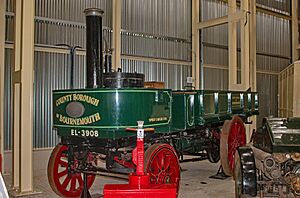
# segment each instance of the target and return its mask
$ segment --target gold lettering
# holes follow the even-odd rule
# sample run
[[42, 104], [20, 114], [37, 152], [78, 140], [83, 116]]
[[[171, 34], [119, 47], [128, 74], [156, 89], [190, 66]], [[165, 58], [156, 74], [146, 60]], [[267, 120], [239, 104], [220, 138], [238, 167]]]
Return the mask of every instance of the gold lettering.
[[100, 120], [101, 120], [100, 114], [98, 113], [94, 114], [95, 116], [96, 122]]
[[93, 97], [87, 95], [79, 94], [73, 94], [73, 101], [78, 101], [87, 103], [92, 105], [97, 106], [99, 105], [99, 100]]
[[57, 106], [58, 106], [66, 102], [70, 102], [72, 99], [72, 95], [68, 94], [70, 95], [66, 95], [59, 98], [55, 101], [56, 105]]
[[151, 118], [147, 119], [150, 121], [148, 122], [153, 122], [166, 121], [168, 120], [168, 118], [164, 116], [164, 117]]
[[60, 114], [59, 113], [58, 119], [59, 117], [59, 122], [69, 125], [78, 125], [76, 126], [91, 124], [97, 122], [101, 120], [100, 114], [99, 113], [95, 113], [95, 114], [85, 117], [81, 118], [72, 118], [64, 116]]

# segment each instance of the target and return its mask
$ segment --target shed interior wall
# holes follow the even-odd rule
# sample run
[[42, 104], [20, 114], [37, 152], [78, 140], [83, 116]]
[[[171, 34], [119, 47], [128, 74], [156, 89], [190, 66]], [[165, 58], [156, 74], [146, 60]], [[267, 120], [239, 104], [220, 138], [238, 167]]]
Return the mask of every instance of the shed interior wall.
[[[122, 39], [121, 59], [122, 70], [128, 72], [144, 72], [148, 81], [164, 81], [167, 88], [182, 89], [186, 84], [186, 78], [191, 75], [191, 61], [193, 54], [191, 50], [191, 1], [183, 0], [123, 0], [122, 7], [121, 39]], [[35, 45], [48, 51], [39, 50], [35, 51], [35, 77], [34, 148], [54, 147], [58, 140], [56, 133], [51, 130], [52, 103], [51, 90], [70, 88], [70, 58], [68, 53], [62, 53], [53, 46], [60, 44], [85, 47], [85, 26], [83, 10], [87, 7], [97, 7], [105, 10], [104, 21], [104, 38], [107, 45], [111, 47], [112, 5], [112, 0], [81, 0], [77, 1], [67, 0], [36, 0], [35, 39]], [[290, 39], [290, 24], [289, 20], [258, 12], [257, 21], [257, 88], [260, 93], [260, 118], [269, 115], [276, 115], [277, 109], [277, 73], [290, 63], [291, 52]], [[228, 89], [228, 45], [227, 24], [206, 29], [202, 31], [201, 43], [203, 54], [202, 63], [204, 67], [204, 89], [219, 89], [224, 90]], [[13, 6], [13, 0], [7, 0], [6, 31], [6, 40], [7, 46], [6, 50], [5, 87], [6, 98], [5, 117], [5, 150], [10, 150], [12, 145], [11, 119], [13, 116], [10, 109], [11, 93], [11, 84], [12, 50], [10, 45], [13, 41], [13, 23], [14, 19]], [[227, 3], [220, 0], [201, 0], [201, 19], [205, 20], [223, 16], [227, 14]], [[75, 88], [84, 88], [85, 57], [84, 53], [76, 54], [75, 69]], [[258, 5], [283, 14], [290, 15], [289, 0], [284, 4], [274, 0], [266, 1], [257, 0]], [[136, 57], [133, 59], [127, 58], [131, 56]], [[240, 48], [240, 41], [237, 46]], [[147, 61], [142, 60], [147, 57]]]

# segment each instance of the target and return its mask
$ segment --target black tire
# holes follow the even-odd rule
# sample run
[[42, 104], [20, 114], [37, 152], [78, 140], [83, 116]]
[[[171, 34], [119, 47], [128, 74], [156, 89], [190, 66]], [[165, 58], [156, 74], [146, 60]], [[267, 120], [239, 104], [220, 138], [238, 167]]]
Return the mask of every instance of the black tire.
[[254, 155], [252, 150], [250, 147], [244, 146], [246, 147], [241, 147], [236, 151], [235, 162], [234, 174], [235, 184], [235, 196], [236, 198], [245, 197], [255, 197], [257, 194], [257, 179], [255, 163]]
[[219, 143], [215, 142], [216, 141], [211, 141], [209, 145], [208, 144], [207, 153], [208, 160], [212, 163], [217, 163], [220, 159], [220, 147]]

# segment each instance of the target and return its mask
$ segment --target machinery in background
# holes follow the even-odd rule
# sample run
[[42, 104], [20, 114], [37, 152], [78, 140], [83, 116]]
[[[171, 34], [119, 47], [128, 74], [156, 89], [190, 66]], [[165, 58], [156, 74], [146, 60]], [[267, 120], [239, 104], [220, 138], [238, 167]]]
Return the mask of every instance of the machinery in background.
[[[184, 154], [198, 156], [197, 160], [207, 159], [215, 164], [220, 159], [220, 132], [223, 124], [227, 126], [222, 130], [227, 138], [221, 140], [226, 151], [222, 155], [228, 157], [224, 160], [228, 166], [223, 169], [230, 173], [234, 158], [235, 150], [246, 143], [246, 137], [244, 124], [250, 116], [258, 114], [258, 94], [254, 92], [238, 92], [203, 90], [185, 90], [173, 91], [169, 89], [144, 88], [144, 75], [135, 73], [110, 72], [109, 67], [103, 74], [102, 59], [102, 19], [103, 11], [98, 9], [85, 9], [87, 26], [86, 65], [86, 89], [53, 90], [53, 129], [59, 136], [61, 141], [53, 150], [48, 163], [48, 177], [49, 183], [54, 192], [63, 197], [77, 197], [81, 195], [84, 186], [88, 188], [93, 184], [96, 174], [105, 172], [123, 174], [132, 173], [137, 169], [132, 157], [136, 144], [136, 135], [126, 131], [130, 128], [135, 127], [138, 120], [144, 121], [144, 128], [153, 128], [154, 133], [146, 134], [144, 139], [145, 155], [144, 166], [146, 171], [150, 176], [150, 184], [175, 184], [178, 193], [180, 178], [180, 168], [179, 161], [189, 161], [183, 158]], [[100, 165], [104, 160], [106, 169]]]
[[259, 191], [260, 197], [291, 197], [292, 195], [295, 197], [300, 197], [300, 118], [266, 118], [263, 123], [263, 126], [258, 129], [252, 136], [252, 144], [242, 147], [240, 147], [236, 153], [234, 171], [235, 187], [236, 197], [255, 197]]

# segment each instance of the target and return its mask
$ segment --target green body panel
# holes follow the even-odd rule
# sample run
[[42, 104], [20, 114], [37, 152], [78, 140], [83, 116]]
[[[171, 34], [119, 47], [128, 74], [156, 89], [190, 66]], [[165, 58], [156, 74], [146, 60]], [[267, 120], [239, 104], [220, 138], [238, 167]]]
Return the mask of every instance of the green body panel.
[[251, 114], [254, 115], [258, 115], [259, 113], [259, 104], [258, 93], [255, 93], [251, 94]]
[[[138, 119], [144, 121], [145, 128], [155, 127], [155, 132], [170, 132], [171, 116], [171, 108], [172, 94], [170, 90], [148, 89], [86, 89], [82, 90], [53, 91], [53, 127], [57, 129], [59, 136], [95, 136], [94, 134], [85, 134], [90, 130], [97, 131], [98, 135], [97, 138], [110, 138], [115, 139], [131, 135], [124, 130], [129, 127], [136, 127]], [[83, 106], [85, 110], [83, 114], [78, 117], [71, 117], [67, 112], [68, 104], [76, 102], [76, 105]]]
[[252, 100], [251, 95], [250, 93], [244, 93], [243, 96], [243, 108], [244, 106], [243, 110], [245, 115], [251, 115], [251, 109], [252, 111], [251, 104], [251, 98]]
[[196, 127], [195, 126], [195, 114], [197, 110], [195, 108], [199, 106], [196, 102], [195, 98], [197, 97], [196, 92], [192, 92], [174, 91], [173, 94], [172, 115], [172, 131], [182, 131]]
[[243, 94], [245, 93], [239, 92], [232, 92], [231, 95], [231, 110], [232, 114], [243, 114], [244, 112], [243, 104], [244, 104], [243, 98]]
[[217, 96], [218, 92], [217, 91], [203, 90], [204, 91], [199, 91], [200, 105], [200, 115], [203, 119], [204, 120], [204, 124], [217, 123], [219, 122], [218, 111], [218, 105]]
[[222, 121], [226, 120], [231, 119], [232, 114], [231, 112], [230, 93], [226, 92], [219, 92], [218, 95], [218, 110], [219, 120]]
[[[122, 137], [134, 136], [135, 133], [126, 132], [126, 128], [132, 127], [136, 127], [138, 119], [144, 121], [144, 128], [155, 128], [155, 133], [170, 133], [194, 129], [197, 127], [206, 126], [213, 124], [221, 125], [226, 119], [230, 119], [235, 114], [239, 114], [249, 116], [258, 112], [258, 100], [257, 93], [243, 92], [236, 92], [205, 90], [177, 91], [173, 91], [166, 89], [140, 89], [136, 88], [126, 89], [101, 89], [84, 89], [53, 91], [53, 128], [57, 130], [59, 136], [73, 136], [99, 138], [118, 139]], [[195, 151], [201, 149], [201, 140], [187, 140], [180, 142], [188, 151]]]

